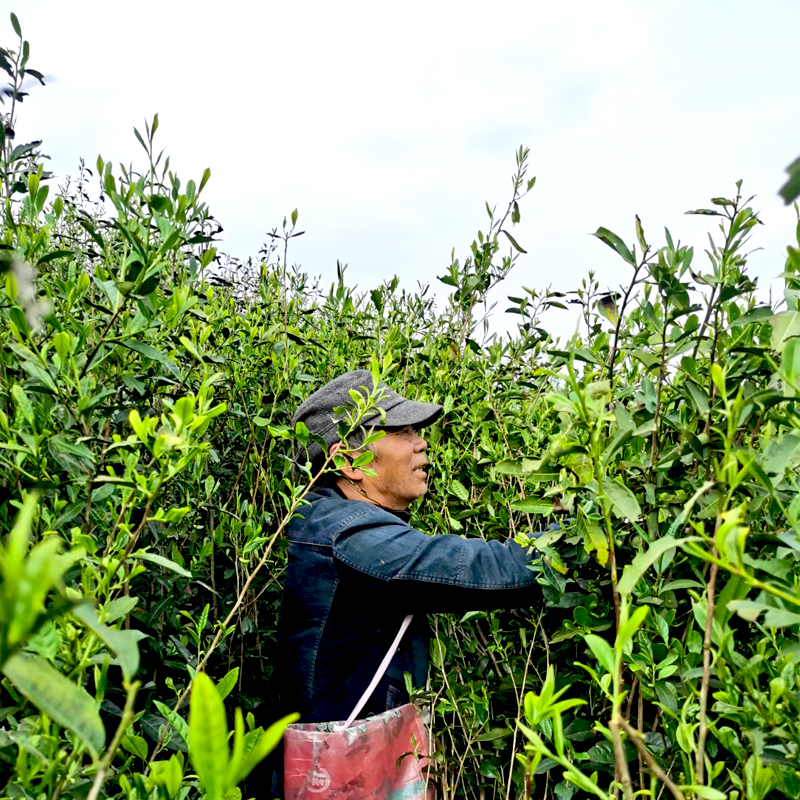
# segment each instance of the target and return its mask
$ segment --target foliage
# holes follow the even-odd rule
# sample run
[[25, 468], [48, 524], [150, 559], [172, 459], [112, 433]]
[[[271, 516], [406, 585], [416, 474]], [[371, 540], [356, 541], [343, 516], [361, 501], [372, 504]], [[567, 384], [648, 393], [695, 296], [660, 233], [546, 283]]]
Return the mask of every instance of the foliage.
[[[503, 338], [490, 333], [488, 294], [509, 272], [522, 249], [511, 231], [534, 179], [527, 177], [528, 150], [518, 150], [509, 201], [501, 213], [487, 205], [488, 227], [440, 278], [451, 293], [439, 309], [427, 285], [410, 293], [394, 278], [362, 292], [348, 284], [344, 265], [327, 291], [288, 261], [291, 240], [299, 235], [297, 211], [271, 232], [258, 260], [237, 263], [216, 252], [219, 226], [201, 197], [210, 175], [182, 183], [155, 144], [158, 116], [136, 133], [145, 154], [143, 170], [99, 159], [51, 195], [39, 144], [11, 147], [18, 104], [25, 96], [29, 49], [13, 16], [19, 45], [0, 54], [9, 82], [3, 109], [0, 322], [0, 525], [4, 542], [0, 556], [0, 782], [2, 797], [232, 798], [264, 791], [256, 763], [275, 745], [288, 721], [275, 699], [276, 621], [286, 551], [281, 532], [315, 478], [303, 455], [310, 433], [289, 423], [298, 403], [319, 385], [345, 370], [366, 366], [408, 396], [444, 404], [446, 414], [430, 430], [429, 494], [412, 512], [419, 530], [518, 540], [534, 549], [541, 596], [530, 609], [434, 617], [429, 686], [409, 688], [432, 705], [436, 745], [432, 780], [446, 797], [648, 797], [755, 798], [800, 796], [799, 498], [800, 432], [800, 238], [788, 251], [782, 304], [758, 304], [745, 249], [760, 220], [741, 190], [695, 211], [715, 223], [704, 269], [670, 232], [654, 247], [636, 218], [633, 246], [603, 226], [595, 234], [630, 266], [630, 280], [617, 291], [603, 291], [593, 273], [576, 290], [529, 289], [509, 299], [517, 330]], [[568, 342], [553, 341], [542, 319], [571, 305], [580, 310], [585, 330]], [[342, 429], [343, 441], [377, 399], [372, 395]]]
[[780, 188], [779, 193], [784, 200], [786, 204], [793, 203], [800, 195], [800, 157], [786, 168], [789, 177], [783, 186]]

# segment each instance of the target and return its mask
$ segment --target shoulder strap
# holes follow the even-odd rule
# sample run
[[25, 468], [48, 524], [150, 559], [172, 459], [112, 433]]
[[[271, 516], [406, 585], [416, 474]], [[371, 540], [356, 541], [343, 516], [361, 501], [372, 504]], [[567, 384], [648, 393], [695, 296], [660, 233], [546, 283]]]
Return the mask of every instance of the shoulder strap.
[[371, 681], [354, 708], [347, 720], [342, 727], [348, 729], [361, 711], [382, 678], [404, 635], [414, 616], [409, 614], [405, 617], [397, 634], [389, 649], [384, 657]]

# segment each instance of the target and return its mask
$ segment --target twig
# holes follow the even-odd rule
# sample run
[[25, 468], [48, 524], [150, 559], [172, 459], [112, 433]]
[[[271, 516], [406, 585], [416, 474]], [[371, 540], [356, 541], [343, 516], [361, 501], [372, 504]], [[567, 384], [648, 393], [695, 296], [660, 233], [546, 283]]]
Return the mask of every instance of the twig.
[[97, 800], [100, 794], [113, 758], [127, 729], [132, 722], [134, 717], [133, 708], [135, 699], [140, 683], [137, 681], [129, 686], [125, 706], [117, 729], [114, 738], [99, 764], [90, 792], [87, 796], [87, 800]]
[[[262, 556], [238, 593], [233, 606], [223, 622], [218, 624], [217, 632], [205, 655], [197, 664], [196, 672], [202, 672], [225, 634], [228, 626], [235, 617], [243, 603], [253, 581], [266, 563], [273, 547], [305, 497], [311, 490], [317, 479], [327, 467], [334, 455], [330, 453], [322, 465], [319, 471], [292, 502], [287, 510], [286, 514], [268, 543]], [[167, 732], [171, 726], [166, 720], [151, 757], [151, 761], [160, 750]], [[190, 693], [191, 683], [183, 690], [173, 709], [177, 713], [184, 704]]]
[[[536, 632], [541, 630], [541, 619], [544, 612], [541, 612], [528, 650], [522, 681], [521, 690], [517, 696], [518, 710], [522, 706], [528, 672], [531, 661], [533, 647], [536, 641]], [[506, 793], [506, 800], [511, 800], [511, 790], [516, 749], [516, 745], [519, 726], [515, 724], [512, 742], [511, 757], [509, 767], [509, 775]], [[547, 640], [543, 630], [542, 632], [543, 638], [547, 649], [549, 661], [549, 648], [547, 648]], [[513, 672], [510, 673], [516, 694], [516, 685], [513, 678]]]
[[685, 800], [685, 797], [681, 790], [669, 777], [655, 760], [643, 742], [640, 733], [630, 725], [627, 721], [623, 719], [621, 725], [641, 756], [647, 763], [650, 770], [656, 778], [664, 784], [670, 791], [676, 800]]
[[[708, 730], [707, 715], [708, 692], [710, 680], [711, 656], [711, 646], [715, 601], [715, 586], [718, 569], [717, 563], [712, 563], [707, 590], [707, 611], [703, 651], [703, 672], [699, 700], [700, 706], [699, 719], [698, 742], [695, 765], [695, 780], [698, 785], [704, 785], [704, 766], [705, 744]], [[712, 549], [712, 554], [716, 559], [717, 553], [716, 544]], [[719, 527], [719, 517], [717, 524]]]
[[[624, 722], [619, 713], [619, 709], [615, 707], [612, 714], [612, 718], [609, 723], [609, 728], [611, 732], [615, 758], [615, 778], [622, 784], [625, 800], [633, 800], [633, 795], [631, 778], [620, 733], [620, 727]], [[617, 796], [617, 786], [615, 781], [614, 796]]]
[[[641, 684], [638, 685], [638, 720], [637, 729], [640, 736], [643, 736], [644, 724], [644, 709], [643, 696], [641, 688]], [[640, 789], [644, 789], [644, 774], [641, 754], [639, 751], [639, 777]]]
[[647, 251], [644, 252], [642, 261], [636, 267], [630, 284], [625, 292], [622, 302], [619, 309], [609, 361], [609, 366], [608, 379], [610, 384], [613, 384], [613, 380], [615, 361], [617, 356], [621, 325], [624, 317], [626, 308], [633, 290], [636, 285], [639, 271], [647, 262]]

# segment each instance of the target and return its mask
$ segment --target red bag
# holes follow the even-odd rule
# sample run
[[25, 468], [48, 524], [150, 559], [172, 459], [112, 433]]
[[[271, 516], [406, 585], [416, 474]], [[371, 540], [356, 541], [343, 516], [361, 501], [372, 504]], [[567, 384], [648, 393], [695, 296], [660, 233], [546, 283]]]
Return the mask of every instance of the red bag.
[[425, 776], [429, 750], [429, 734], [419, 712], [413, 704], [407, 704], [376, 716], [354, 722], [351, 727], [331, 730], [336, 723], [309, 723], [290, 725], [284, 735], [285, 759], [285, 800], [297, 800], [346, 798], [353, 800], [431, 800], [433, 795]]
[[366, 719], [354, 721], [383, 675], [411, 619], [411, 614], [405, 618], [402, 626], [372, 681], [346, 722], [324, 722], [293, 724], [287, 727], [284, 736], [284, 780], [285, 800], [425, 800], [433, 800], [433, 790], [428, 785], [426, 769], [430, 753], [430, 736], [419, 712], [413, 704], [407, 704]]

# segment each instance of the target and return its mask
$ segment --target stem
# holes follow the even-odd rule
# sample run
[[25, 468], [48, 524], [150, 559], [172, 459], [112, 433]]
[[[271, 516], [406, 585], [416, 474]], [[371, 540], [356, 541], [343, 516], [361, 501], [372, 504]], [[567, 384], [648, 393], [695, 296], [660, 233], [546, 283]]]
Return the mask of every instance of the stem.
[[[638, 689], [638, 706], [637, 731], [639, 736], [643, 736], [644, 724], [644, 709], [643, 696], [641, 686], [641, 682], [639, 682]], [[644, 774], [642, 762], [642, 753], [637, 749], [639, 764], [639, 788], [644, 790]]]
[[[16, 129], [15, 117], [17, 94], [21, 87], [21, 82], [19, 82], [19, 64], [23, 47], [23, 40], [21, 34], [19, 38], [20, 44], [14, 64], [14, 84], [12, 92], [12, 100], [8, 126], [12, 131]], [[10, 204], [11, 196], [11, 188], [9, 172], [10, 166], [8, 162], [8, 157], [10, 154], [13, 141], [6, 135], [4, 142], [4, 182], [6, 193], [6, 199]]]
[[87, 359], [79, 375], [79, 380], [82, 380], [97, 353], [104, 342], [105, 337], [115, 322], [126, 305], [126, 301], [124, 297], [123, 300], [119, 308], [115, 311], [101, 334], [100, 338]]
[[[518, 708], [518, 715], [524, 698], [524, 694], [528, 671], [531, 661], [533, 646], [536, 640], [535, 632], [541, 629], [541, 619], [544, 612], [541, 613], [527, 654], [520, 693], [517, 698]], [[515, 724], [512, 742], [512, 747], [509, 768], [509, 775], [506, 792], [506, 800], [511, 800], [511, 790], [518, 732], [519, 728]], [[543, 630], [542, 633], [547, 651], [549, 669], [549, 650], [547, 647], [547, 640]], [[513, 682], [513, 670], [510, 674]], [[516, 693], [516, 686], [514, 686]]]
[[659, 372], [657, 391], [657, 400], [656, 409], [654, 414], [655, 426], [652, 436], [652, 441], [650, 461], [650, 469], [651, 481], [658, 450], [658, 445], [660, 430], [660, 418], [662, 402], [662, 392], [665, 376], [666, 378], [666, 346], [667, 324], [666, 320], [667, 306], [667, 299], [663, 298], [662, 303], [665, 320], [662, 329], [662, 345], [661, 362]]
[[609, 548], [609, 562], [610, 574], [615, 611], [615, 631], [619, 631], [620, 619], [620, 607], [619, 594], [617, 590], [617, 566], [614, 542], [613, 526], [611, 521], [610, 512], [604, 490], [604, 484], [601, 466], [597, 457], [593, 456], [595, 478], [597, 482], [600, 496]]
[[702, 341], [712, 313], [716, 299], [717, 288], [723, 285], [725, 261], [731, 242], [731, 234], [733, 221], [739, 211], [739, 203], [740, 197], [737, 192], [736, 202], [731, 213], [726, 215], [729, 222], [729, 227], [720, 256], [719, 264], [720, 268], [719, 283], [713, 286], [704, 320], [699, 331], [695, 346], [692, 353], [692, 360], [696, 359], [699, 348]]
[[655, 760], [647, 748], [642, 740], [641, 733], [633, 728], [628, 722], [623, 719], [621, 724], [629, 738], [636, 747], [639, 754], [647, 763], [649, 768], [653, 775], [667, 787], [676, 800], [685, 800], [685, 797], [678, 785], [674, 783]]
[[635, 268], [632, 280], [624, 294], [622, 302], [619, 309], [618, 317], [615, 329], [609, 364], [608, 380], [611, 385], [613, 380], [615, 361], [618, 351], [618, 346], [622, 322], [625, 315], [625, 311], [632, 292], [637, 282], [638, 273], [647, 261], [647, 252], [644, 252], [642, 261]]
[[[612, 716], [608, 726], [611, 732], [615, 758], [615, 778], [622, 784], [625, 800], [633, 800], [633, 794], [631, 778], [626, 758], [620, 730], [624, 722], [620, 710], [622, 699], [622, 656], [619, 650], [616, 655], [615, 672], [613, 677], [614, 683]], [[616, 796], [617, 789], [615, 785], [614, 791]]]
[[140, 683], [136, 681], [128, 687], [125, 707], [113, 740], [99, 764], [92, 787], [86, 800], [97, 800], [101, 791], [112, 760], [128, 727], [132, 723], [134, 715], [133, 708], [135, 699]]
[[709, 360], [709, 366], [708, 370], [710, 387], [709, 396], [709, 408], [706, 423], [705, 434], [710, 437], [712, 426], [713, 405], [716, 388], [716, 385], [711, 377], [711, 369], [715, 361], [716, 350], [719, 334], [719, 308], [714, 314], [714, 335]]
[[[288, 242], [291, 236], [286, 234], [284, 230], [284, 252], [282, 270], [282, 298], [284, 327], [283, 331], [284, 335], [284, 379], [287, 386], [289, 382], [288, 369], [289, 371], [288, 348], [288, 301], [286, 280], [288, 252]], [[294, 230], [294, 226], [292, 226], [292, 231]]]
[[[704, 782], [704, 765], [705, 745], [708, 731], [707, 714], [708, 691], [710, 679], [711, 657], [711, 645], [713, 621], [715, 602], [715, 587], [718, 568], [717, 564], [712, 564], [707, 590], [707, 614], [703, 647], [703, 672], [700, 693], [700, 704], [698, 742], [695, 764], [696, 782], [702, 786]], [[716, 544], [712, 551], [712, 555], [717, 556]], [[719, 527], [719, 518], [717, 524]]]
[[[111, 578], [116, 574], [126, 561], [136, 543], [147, 520], [152, 506], [153, 498], [149, 498], [142, 514], [142, 518], [137, 528], [131, 536], [130, 540], [127, 545], [121, 556], [117, 566]], [[110, 598], [113, 599], [113, 592]]]
[[[313, 486], [317, 479], [323, 472], [334, 455], [330, 453], [318, 472], [291, 503], [286, 514], [268, 543], [262, 556], [254, 569], [249, 575], [239, 591], [233, 606], [223, 622], [219, 624], [214, 638], [205, 655], [197, 664], [196, 672], [202, 672], [226, 632], [227, 628], [238, 612], [254, 579], [265, 565], [274, 545], [286, 526], [293, 517], [294, 513]], [[164, 726], [157, 742], [150, 760], [151, 763], [163, 745], [164, 738], [170, 726], [166, 720]], [[191, 682], [180, 695], [173, 709], [177, 713], [185, 702], [191, 691]]]
[[750, 574], [732, 565], [724, 563], [715, 555], [716, 548], [711, 553], [707, 553], [698, 548], [687, 548], [691, 553], [705, 560], [718, 567], [721, 567], [731, 574], [744, 579], [751, 586], [760, 589], [795, 606], [800, 606], [800, 596], [788, 594], [777, 588], [756, 578]]

